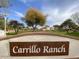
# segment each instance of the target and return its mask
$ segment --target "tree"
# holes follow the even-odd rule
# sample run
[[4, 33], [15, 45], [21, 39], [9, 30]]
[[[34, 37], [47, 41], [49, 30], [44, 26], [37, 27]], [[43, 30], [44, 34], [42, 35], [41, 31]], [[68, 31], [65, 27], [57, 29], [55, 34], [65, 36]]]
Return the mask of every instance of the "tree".
[[33, 30], [35, 30], [37, 26], [38, 25], [43, 26], [45, 23], [45, 19], [46, 17], [39, 11], [35, 9], [32, 8], [28, 10], [26, 16], [25, 14], [25, 19], [28, 26], [32, 26]]
[[14, 29], [16, 34], [17, 34], [19, 30], [19, 26], [17, 25], [19, 25], [18, 21], [14, 20], [11, 20], [9, 23], [10, 26], [14, 28], [12, 29]]
[[2, 29], [3, 31], [4, 27], [4, 21], [5, 21], [3, 16], [0, 16], [0, 29]]
[[68, 32], [70, 31], [68, 30], [71, 30], [76, 29], [77, 25], [70, 19], [68, 19], [62, 23], [61, 26], [62, 28]]
[[72, 18], [73, 21], [75, 21], [75, 23], [79, 25], [79, 12], [72, 14], [71, 18]]
[[18, 23], [19, 30], [20, 29], [26, 28], [25, 27], [23, 23], [22, 23]]
[[60, 29], [60, 25], [53, 25], [54, 29], [55, 30], [59, 30]]

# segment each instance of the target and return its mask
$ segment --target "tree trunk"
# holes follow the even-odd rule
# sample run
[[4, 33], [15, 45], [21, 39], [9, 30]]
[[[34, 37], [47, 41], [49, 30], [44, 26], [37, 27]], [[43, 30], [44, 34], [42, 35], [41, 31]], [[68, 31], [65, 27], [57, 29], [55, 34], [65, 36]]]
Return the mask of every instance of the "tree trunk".
[[16, 29], [18, 28], [14, 29], [16, 34], [18, 33], [18, 29]]
[[33, 32], [37, 31], [36, 30], [37, 25], [31, 27], [33, 27]]

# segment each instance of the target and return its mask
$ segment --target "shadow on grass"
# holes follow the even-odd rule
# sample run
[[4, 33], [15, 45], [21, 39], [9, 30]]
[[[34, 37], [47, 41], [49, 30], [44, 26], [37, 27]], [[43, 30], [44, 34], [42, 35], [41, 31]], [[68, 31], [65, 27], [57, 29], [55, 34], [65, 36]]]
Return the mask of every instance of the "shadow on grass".
[[12, 32], [11, 33], [7, 33], [7, 35], [16, 35], [18, 33]]

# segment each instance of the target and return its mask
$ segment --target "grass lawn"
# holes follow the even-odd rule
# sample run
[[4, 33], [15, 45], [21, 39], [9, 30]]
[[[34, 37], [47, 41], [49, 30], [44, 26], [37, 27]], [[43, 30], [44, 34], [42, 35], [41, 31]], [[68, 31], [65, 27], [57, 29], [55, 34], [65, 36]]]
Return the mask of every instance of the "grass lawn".
[[[53, 35], [61, 36], [71, 38], [78, 39], [79, 41], [79, 32], [72, 32], [68, 33], [65, 31], [61, 31], [57, 30], [59, 31], [55, 30], [57, 31], [44, 31], [50, 33]], [[11, 33], [7, 33], [7, 36], [10, 37], [16, 36], [17, 38], [18, 35], [22, 36], [20, 35], [25, 35], [29, 33], [29, 31], [19, 31], [19, 33], [17, 34], [13, 32]], [[31, 30], [30, 33], [33, 33]], [[40, 31], [35, 31], [38, 32]]]
[[[58, 36], [62, 36], [71, 38], [78, 39], [79, 41], [79, 32], [72, 32], [68, 33], [65, 31], [52, 31], [52, 33], [58, 35]], [[51, 34], [51, 31], [50, 32]]]
[[79, 37], [79, 32], [70, 32], [72, 33], [67, 33], [68, 35], [75, 36]]
[[[79, 32], [72, 32], [68, 33], [65, 31], [52, 31], [52, 33], [63, 35], [67, 35], [79, 37]], [[50, 32], [51, 32], [51, 31], [50, 30]]]

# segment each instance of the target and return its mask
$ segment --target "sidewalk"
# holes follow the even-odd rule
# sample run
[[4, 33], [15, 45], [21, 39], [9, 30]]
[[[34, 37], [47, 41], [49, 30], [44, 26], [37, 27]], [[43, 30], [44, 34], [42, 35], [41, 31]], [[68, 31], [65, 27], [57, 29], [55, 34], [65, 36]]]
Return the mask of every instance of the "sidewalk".
[[[23, 36], [15, 38], [7, 39], [9, 40], [4, 40], [0, 41], [0, 59], [62, 59], [67, 58], [65, 59], [70, 58], [75, 58], [79, 57], [79, 48], [78, 44], [79, 46], [79, 41], [77, 40], [68, 38], [56, 36], [44, 35], [30, 35], [26, 36]], [[9, 51], [9, 42], [37, 42], [38, 41], [45, 41], [43, 42], [48, 41], [52, 41], [50, 42], [59, 41], [69, 41], [70, 43], [70, 48], [69, 55], [67, 56], [48, 56], [50, 57], [46, 56], [42, 57], [43, 56], [39, 57], [40, 56], [36, 57], [11, 57]]]

